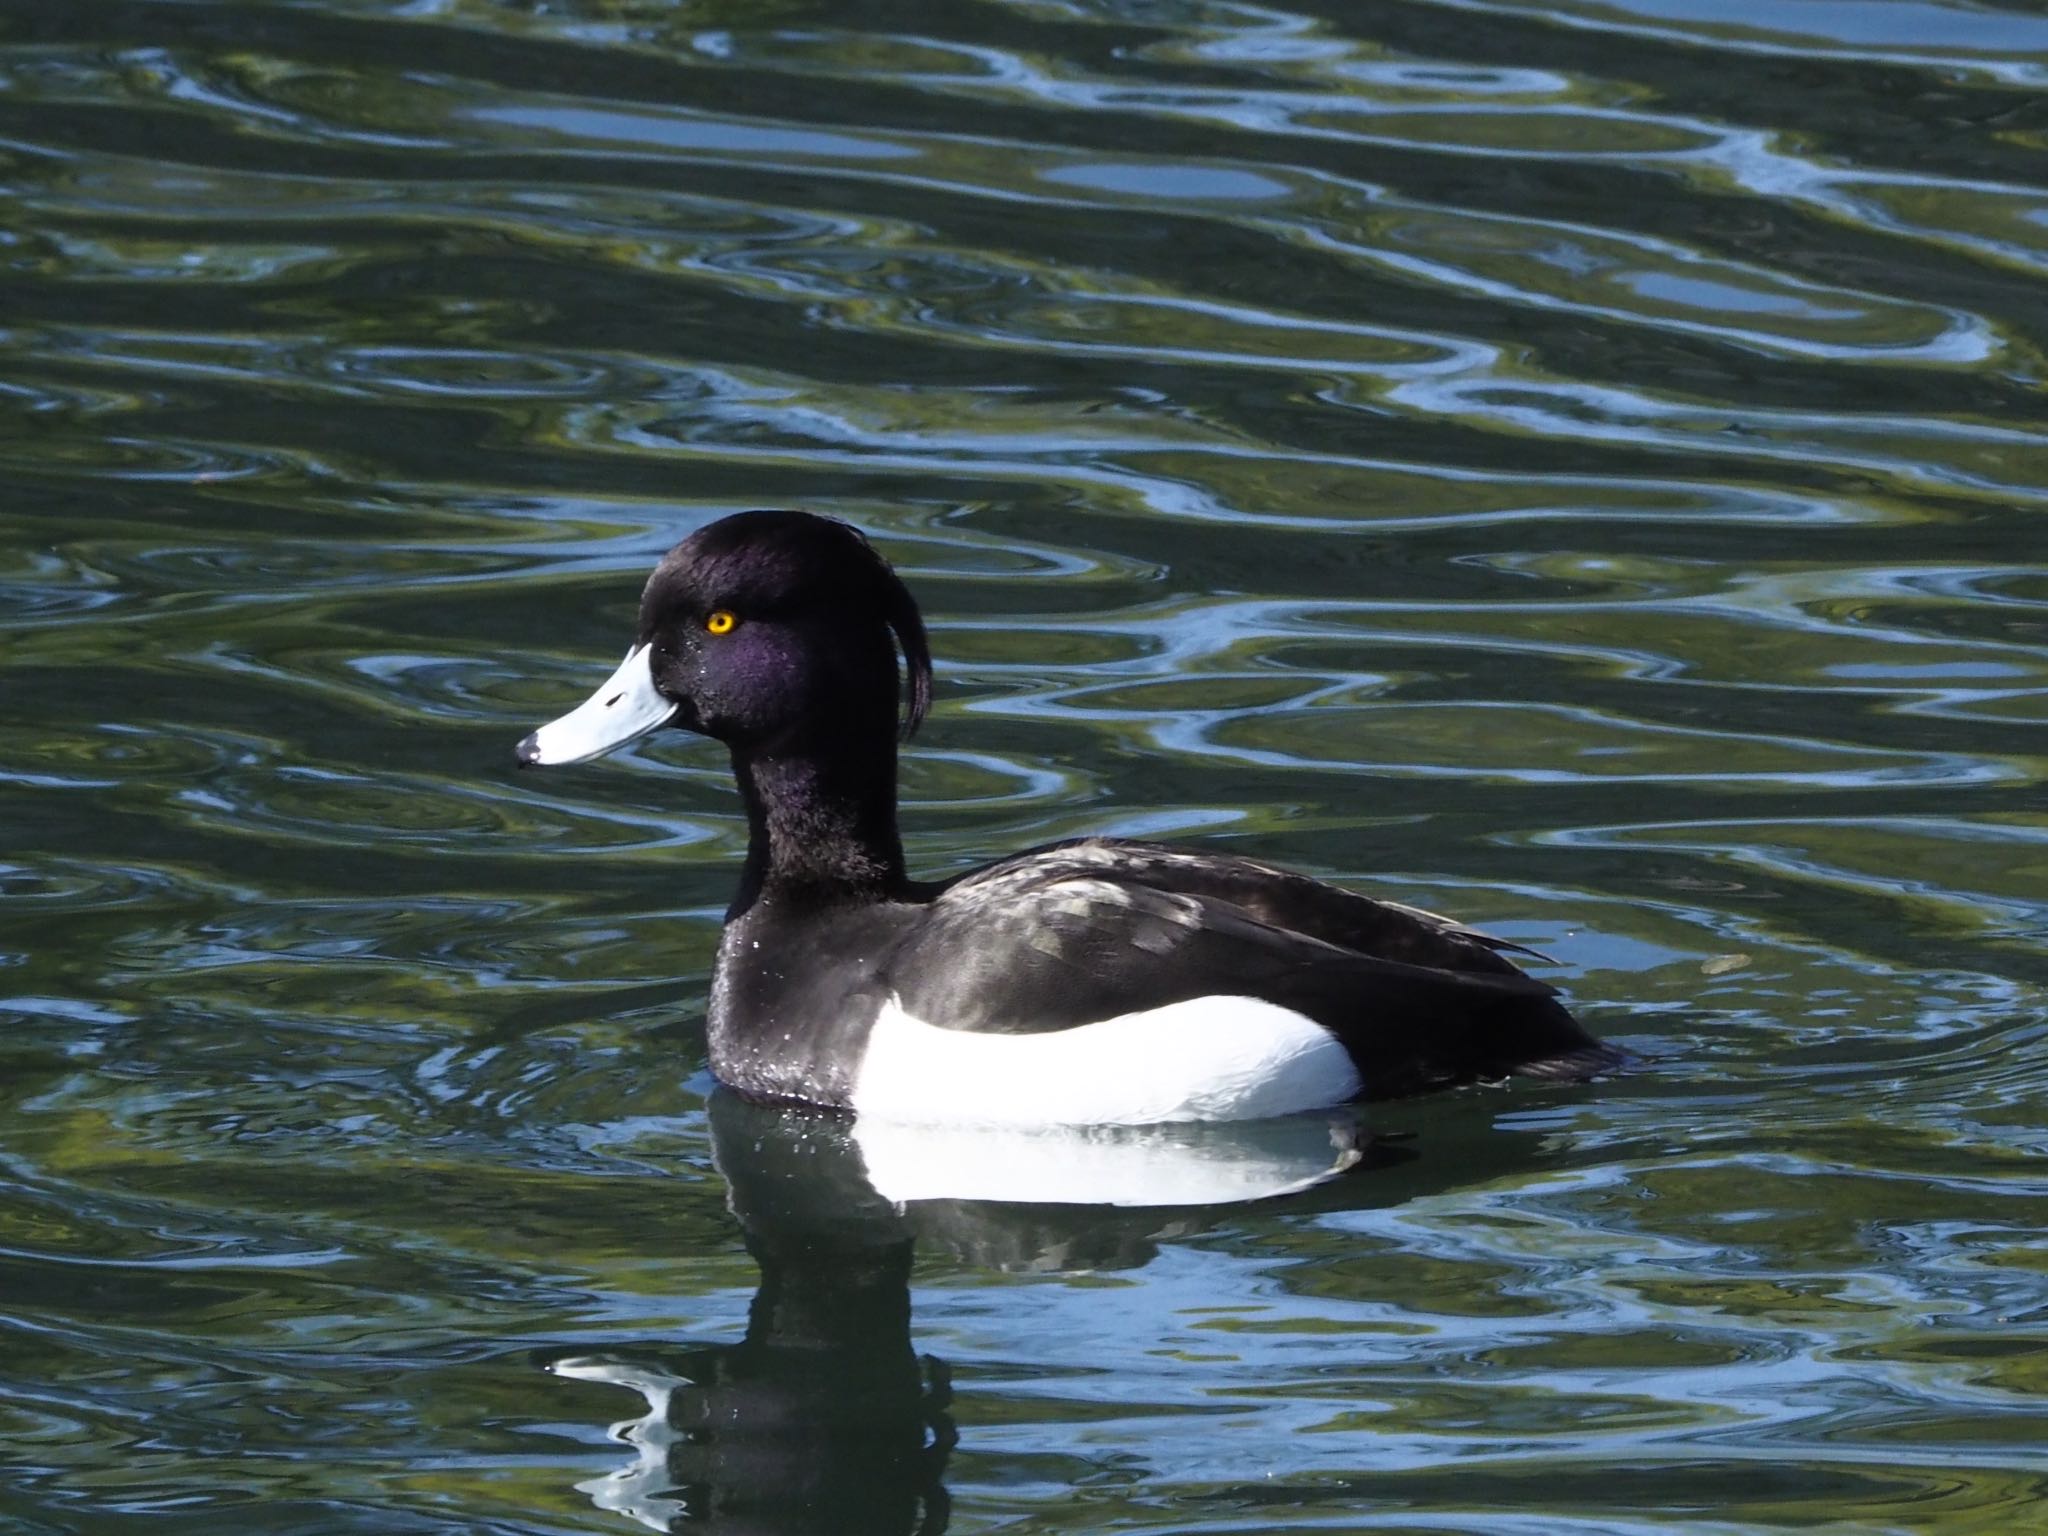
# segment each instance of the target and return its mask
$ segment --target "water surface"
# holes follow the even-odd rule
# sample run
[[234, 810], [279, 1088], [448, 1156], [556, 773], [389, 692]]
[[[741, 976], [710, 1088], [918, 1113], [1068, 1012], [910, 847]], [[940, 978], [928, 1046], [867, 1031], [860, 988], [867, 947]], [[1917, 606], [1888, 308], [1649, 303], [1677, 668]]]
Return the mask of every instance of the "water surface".
[[[0, 1255], [0, 1525], [30, 1533], [735, 1530], [2022, 1531], [2041, 1521], [2048, 1131], [2045, 1031], [2048, 450], [2041, 424], [2048, 29], [2029, 7], [1953, 2], [1216, 4], [176, 3], [17, 0], [0, 19]], [[1344, 1167], [1297, 1194], [1169, 1209], [1004, 1203], [889, 1180], [969, 1164], [711, 1100], [699, 1020], [743, 831], [718, 748], [674, 734], [578, 771], [516, 775], [510, 743], [592, 687], [623, 647], [643, 570], [688, 528], [758, 505], [806, 505], [866, 527], [923, 598], [940, 662], [939, 707], [903, 765], [912, 864], [930, 874], [1087, 831], [1200, 839], [1455, 913], [1546, 951], [1586, 1021], [1655, 1062], [1604, 1086], [1475, 1090], [1373, 1108], [1362, 1122], [1102, 1148], [1235, 1191]]]

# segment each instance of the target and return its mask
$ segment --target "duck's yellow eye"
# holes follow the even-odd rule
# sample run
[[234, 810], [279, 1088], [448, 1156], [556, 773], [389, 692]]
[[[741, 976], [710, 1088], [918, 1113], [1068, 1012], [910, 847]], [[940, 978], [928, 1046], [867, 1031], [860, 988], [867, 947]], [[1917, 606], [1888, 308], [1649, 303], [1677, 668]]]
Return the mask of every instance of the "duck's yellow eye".
[[737, 625], [737, 616], [728, 610], [721, 609], [710, 612], [705, 621], [705, 630], [714, 635], [723, 635], [732, 631]]

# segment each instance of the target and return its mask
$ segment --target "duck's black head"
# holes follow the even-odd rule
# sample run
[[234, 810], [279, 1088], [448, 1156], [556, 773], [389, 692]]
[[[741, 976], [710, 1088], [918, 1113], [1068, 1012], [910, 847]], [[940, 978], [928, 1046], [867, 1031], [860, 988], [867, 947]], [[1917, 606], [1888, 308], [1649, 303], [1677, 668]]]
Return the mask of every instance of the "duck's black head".
[[892, 634], [909, 668], [901, 723], [905, 736], [922, 720], [930, 699], [931, 663], [921, 617], [905, 585], [859, 532], [847, 524], [799, 511], [750, 511], [709, 523], [675, 546], [656, 567], [643, 593], [635, 642], [618, 670], [584, 705], [526, 737], [516, 752], [521, 764], [565, 764], [602, 754], [668, 722], [723, 740], [741, 757], [806, 747], [849, 751], [896, 734], [899, 679]]

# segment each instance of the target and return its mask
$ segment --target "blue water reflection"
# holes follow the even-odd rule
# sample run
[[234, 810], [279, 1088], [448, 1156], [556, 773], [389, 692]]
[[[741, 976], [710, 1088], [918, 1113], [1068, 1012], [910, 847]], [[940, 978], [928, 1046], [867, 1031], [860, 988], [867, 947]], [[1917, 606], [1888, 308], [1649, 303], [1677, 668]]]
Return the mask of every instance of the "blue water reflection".
[[[742, 10], [653, 0], [14, 3], [0, 26], [0, 467], [0, 1529], [618, 1532], [709, 1514], [755, 1528], [1531, 1531], [2021, 1530], [2039, 1505], [2044, 1117], [2041, 727], [2048, 714], [2040, 277], [2048, 258], [2038, 14], [1963, 3], [1400, 3], [1286, 8], [1052, 0]], [[744, 831], [720, 751], [677, 734], [566, 780], [515, 776], [504, 745], [612, 665], [648, 564], [688, 528], [756, 505], [807, 505], [864, 527], [921, 595], [939, 662], [938, 708], [902, 763], [911, 863], [939, 875], [1037, 841], [1101, 832], [1201, 841], [1446, 911], [1547, 951], [1575, 1009], [1650, 1065], [1592, 1090], [1486, 1089], [1378, 1107], [1350, 1146], [1308, 1126], [1294, 1193], [1242, 1200], [1272, 1155], [1186, 1160], [1175, 1206], [1047, 1204], [1015, 1147], [981, 1158], [937, 1147], [838, 1126], [730, 1158], [702, 1059], [701, 999]], [[1087, 1148], [1048, 1165], [1092, 1194], [1132, 1193], [1151, 1153]], [[718, 1445], [674, 1429], [690, 1393], [792, 1425]], [[832, 1314], [831, 1253], [854, 1280], [815, 1356], [763, 1293]]]

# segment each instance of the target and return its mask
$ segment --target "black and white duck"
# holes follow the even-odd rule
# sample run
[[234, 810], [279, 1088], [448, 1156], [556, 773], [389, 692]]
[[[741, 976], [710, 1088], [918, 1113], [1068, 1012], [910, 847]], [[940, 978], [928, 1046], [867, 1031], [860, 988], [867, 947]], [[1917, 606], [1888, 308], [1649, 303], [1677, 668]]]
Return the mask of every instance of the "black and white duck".
[[896, 745], [922, 722], [931, 700], [932, 663], [919, 608], [896, 573], [851, 525], [796, 510], [733, 514], [691, 533], [660, 562], [643, 591], [635, 641], [617, 670], [586, 702], [518, 743], [522, 765], [564, 764], [594, 757], [668, 724], [725, 742], [749, 822], [750, 844], [720, 942], [707, 1019], [712, 1073], [745, 1096], [833, 1107], [893, 1120], [1001, 1125], [1120, 1125], [1268, 1117], [1511, 1075], [1574, 1081], [1620, 1067], [1626, 1055], [1589, 1035], [1548, 986], [1506, 958], [1521, 947], [1413, 907], [1379, 901], [1235, 854], [1102, 837], [1040, 846], [941, 882], [909, 876], [897, 827]]

